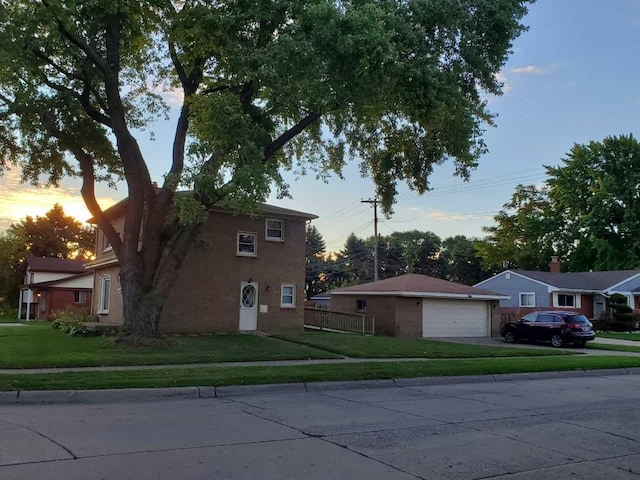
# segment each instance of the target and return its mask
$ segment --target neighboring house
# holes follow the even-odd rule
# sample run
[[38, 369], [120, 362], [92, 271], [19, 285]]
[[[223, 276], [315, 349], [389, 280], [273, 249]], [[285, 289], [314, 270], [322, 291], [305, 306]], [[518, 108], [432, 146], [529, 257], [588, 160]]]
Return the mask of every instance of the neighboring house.
[[[317, 217], [310, 214], [269, 205], [260, 205], [263, 216], [251, 216], [236, 214], [227, 209], [215, 207], [209, 211], [209, 218], [184, 261], [162, 311], [159, 325], [162, 333], [191, 333], [253, 331], [258, 330], [272, 332], [303, 329], [305, 274], [305, 240], [306, 222]], [[94, 320], [102, 323], [119, 324], [123, 322], [123, 308], [118, 261], [104, 235], [98, 228], [96, 252], [98, 258], [86, 266], [94, 271], [94, 300], [91, 311]], [[125, 200], [105, 211], [111, 217], [117, 231], [121, 232], [124, 224], [123, 207]]]
[[323, 292], [318, 294], [311, 297], [309, 302], [307, 302], [307, 305], [312, 307], [326, 309], [328, 308], [331, 300], [331, 291], [326, 291], [328, 292]]
[[27, 267], [24, 282], [20, 289], [18, 318], [29, 320], [50, 320], [52, 312], [73, 308], [89, 308], [91, 304], [93, 283], [92, 272], [87, 271], [83, 265], [87, 260], [64, 259], [47, 257], [31, 257], [26, 258]]
[[546, 309], [556, 309], [578, 311], [590, 318], [597, 318], [607, 309], [607, 299], [616, 292], [627, 297], [628, 305], [635, 309], [640, 309], [640, 270], [634, 270], [560, 273], [560, 262], [554, 256], [550, 264], [551, 272], [517, 270], [507, 270], [477, 284], [476, 287], [486, 288], [510, 296], [510, 300], [500, 300], [500, 306], [503, 314], [508, 315], [504, 320], [519, 318], [532, 311]]
[[375, 328], [376, 334], [407, 337], [485, 337], [491, 335], [493, 314], [499, 300], [506, 300], [510, 297], [486, 290], [418, 274], [409, 274], [364, 284], [332, 290], [331, 295], [330, 310], [365, 313], [375, 315]]

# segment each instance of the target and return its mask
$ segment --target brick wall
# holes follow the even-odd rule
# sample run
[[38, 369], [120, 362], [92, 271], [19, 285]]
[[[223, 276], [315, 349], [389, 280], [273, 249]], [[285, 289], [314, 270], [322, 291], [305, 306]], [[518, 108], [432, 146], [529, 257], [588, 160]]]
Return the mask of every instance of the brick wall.
[[395, 319], [396, 317], [396, 329], [395, 336], [402, 337], [412, 337], [419, 338], [423, 336], [422, 313], [422, 298], [413, 298], [397, 297], [396, 310]]
[[349, 294], [350, 295], [332, 295], [329, 307], [329, 310], [340, 311], [350, 313], [357, 313], [357, 300], [362, 299], [367, 301], [367, 308], [366, 313], [375, 316], [375, 331], [376, 335], [381, 335], [394, 336], [396, 331], [396, 297]]
[[[160, 325], [162, 332], [186, 332], [238, 331], [241, 282], [250, 280], [258, 283], [258, 304], [266, 307], [266, 312], [258, 312], [258, 329], [267, 332], [301, 331], [303, 326], [304, 306], [305, 258], [305, 219], [273, 215], [268, 218], [285, 219], [285, 242], [265, 241], [265, 218], [253, 218], [243, 215], [232, 215], [221, 212], [212, 212], [198, 239], [185, 260], [167, 300], [162, 313]], [[236, 256], [238, 230], [257, 233], [257, 257]], [[281, 288], [282, 284], [295, 284], [295, 308], [281, 308]]]

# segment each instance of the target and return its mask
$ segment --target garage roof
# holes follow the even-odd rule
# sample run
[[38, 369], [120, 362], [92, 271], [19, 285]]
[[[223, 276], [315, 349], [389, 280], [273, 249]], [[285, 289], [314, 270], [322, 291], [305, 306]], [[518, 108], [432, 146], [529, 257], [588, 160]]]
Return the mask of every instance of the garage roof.
[[440, 298], [450, 298], [495, 300], [510, 299], [510, 297], [486, 290], [424, 275], [416, 274], [407, 274], [401, 276], [333, 290], [331, 295], [345, 295], [349, 294], [368, 295], [383, 295]]

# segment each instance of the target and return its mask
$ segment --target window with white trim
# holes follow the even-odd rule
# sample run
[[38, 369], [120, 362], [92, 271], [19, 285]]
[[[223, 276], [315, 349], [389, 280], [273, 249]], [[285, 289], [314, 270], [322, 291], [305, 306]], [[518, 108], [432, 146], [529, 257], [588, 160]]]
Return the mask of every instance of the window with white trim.
[[534, 307], [535, 305], [535, 293], [533, 292], [520, 292], [519, 297], [519, 306], [522, 307]]
[[558, 306], [565, 307], [574, 307], [575, 305], [575, 295], [565, 294], [558, 294], [557, 296], [557, 300]]
[[84, 291], [74, 291], [74, 303], [85, 304], [87, 303], [88, 299], [88, 292]]
[[105, 314], [109, 313], [110, 297], [110, 290], [111, 278], [109, 275], [105, 275], [100, 278], [100, 295], [97, 313], [101, 314]]
[[295, 285], [291, 284], [283, 284], [281, 287], [281, 307], [295, 307]]
[[266, 223], [265, 240], [269, 241], [273, 241], [284, 242], [284, 221], [277, 219], [266, 219]]
[[252, 232], [244, 232], [240, 231], [237, 235], [237, 255], [242, 256], [257, 256], [257, 248], [256, 244], [257, 240], [257, 235]]

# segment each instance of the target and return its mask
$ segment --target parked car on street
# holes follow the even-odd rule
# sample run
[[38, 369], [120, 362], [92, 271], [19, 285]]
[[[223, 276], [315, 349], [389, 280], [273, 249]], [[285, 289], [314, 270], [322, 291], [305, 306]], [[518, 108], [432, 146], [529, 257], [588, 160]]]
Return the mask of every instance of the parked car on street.
[[560, 347], [569, 343], [579, 347], [584, 347], [587, 341], [595, 340], [595, 333], [592, 328], [593, 326], [585, 315], [564, 311], [541, 311], [528, 314], [519, 321], [505, 323], [501, 328], [501, 335], [507, 344], [525, 340], [534, 342], [539, 341], [549, 342], [555, 347]]

